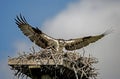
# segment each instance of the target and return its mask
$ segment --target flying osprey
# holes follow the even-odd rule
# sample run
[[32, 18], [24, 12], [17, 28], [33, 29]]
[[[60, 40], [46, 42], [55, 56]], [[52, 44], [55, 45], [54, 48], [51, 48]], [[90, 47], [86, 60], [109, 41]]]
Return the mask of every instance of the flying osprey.
[[18, 15], [15, 20], [16, 22], [16, 23], [20, 29], [24, 34], [25, 35], [33, 42], [37, 45], [40, 46], [40, 47], [45, 49], [46, 48], [52, 47], [53, 48], [57, 51], [62, 51], [64, 47], [66, 50], [70, 50], [70, 51], [82, 48], [90, 44], [91, 43], [95, 42], [103, 37], [108, 34], [109, 34], [109, 32], [105, 32], [102, 34], [94, 36], [89, 36], [81, 38], [71, 39], [67, 40], [61, 39], [56, 39], [49, 36], [44, 33], [39, 29], [37, 27], [35, 28], [28, 24], [28, 23], [24, 17], [25, 16], [21, 16], [21, 14], [18, 18]]

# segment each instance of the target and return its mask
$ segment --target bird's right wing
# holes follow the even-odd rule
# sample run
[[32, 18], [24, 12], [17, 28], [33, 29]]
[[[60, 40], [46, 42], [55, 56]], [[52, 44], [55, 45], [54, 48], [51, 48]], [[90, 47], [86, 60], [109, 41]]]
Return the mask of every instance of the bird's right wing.
[[16, 20], [15, 18], [16, 23], [20, 29], [23, 33], [25, 35], [28, 37], [29, 37], [29, 39], [37, 45], [41, 47], [41, 48], [45, 48], [49, 46], [49, 42], [52, 41], [53, 42], [56, 40], [51, 37], [45, 34], [40, 30], [37, 28], [35, 28], [28, 24], [25, 18], [23, 18], [25, 17], [20, 15], [20, 17], [17, 16]]

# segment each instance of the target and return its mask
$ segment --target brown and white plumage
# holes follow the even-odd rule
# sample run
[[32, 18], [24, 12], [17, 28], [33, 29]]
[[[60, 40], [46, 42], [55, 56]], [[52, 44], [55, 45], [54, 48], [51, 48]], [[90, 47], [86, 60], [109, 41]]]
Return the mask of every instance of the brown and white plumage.
[[[20, 29], [23, 33], [25, 35], [28, 37], [29, 37], [29, 39], [37, 45], [41, 47], [41, 48], [45, 48], [50, 46], [52, 44], [48, 44], [56, 41], [52, 38], [43, 33], [43, 32], [36, 27], [37, 28], [35, 28], [28, 24], [25, 18], [20, 15], [20, 17], [17, 16], [17, 19], [15, 19], [16, 21], [16, 23]], [[50, 41], [51, 41], [51, 42], [50, 43]]]
[[104, 36], [104, 34], [100, 34], [102, 35], [91, 36], [80, 38], [67, 40], [66, 42], [65, 49], [69, 50], [73, 50], [82, 48], [90, 44], [91, 43], [95, 42], [100, 39]]
[[72, 50], [70, 51], [82, 48], [90, 44], [91, 43], [93, 43], [100, 39], [106, 35], [109, 34], [109, 31], [106, 32], [102, 34], [94, 36], [89, 36], [81, 38], [72, 39], [68, 40], [60, 39], [55, 39], [47, 35], [37, 28], [35, 28], [28, 24], [26, 20], [23, 16], [20, 15], [20, 17], [17, 16], [16, 20], [15, 18], [16, 22], [16, 23], [20, 29], [23, 33], [25, 35], [33, 42], [37, 45], [40, 46], [40, 47], [45, 49], [46, 48], [51, 47], [57, 50], [58, 51], [62, 51], [64, 47], [66, 50]]

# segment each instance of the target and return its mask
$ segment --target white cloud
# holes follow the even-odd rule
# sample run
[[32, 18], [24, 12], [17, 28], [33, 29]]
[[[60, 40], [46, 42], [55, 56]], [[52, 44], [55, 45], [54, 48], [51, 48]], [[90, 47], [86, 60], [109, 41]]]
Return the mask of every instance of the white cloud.
[[120, 57], [119, 59], [120, 53], [119, 54], [120, 48], [120, 41], [119, 43], [120, 37], [120, 9], [120, 1], [118, 0], [82, 0], [82, 1], [75, 3], [70, 3], [66, 9], [65, 9], [56, 16], [53, 18], [48, 20], [44, 23], [44, 27], [42, 27], [42, 30], [49, 35], [50, 35], [56, 38], [66, 38], [64, 39], [79, 37], [91, 35], [94, 35], [102, 33], [107, 30], [112, 28], [114, 31], [113, 33], [105, 37], [99, 41], [94, 44], [92, 44], [85, 48], [88, 54], [89, 53], [90, 53], [98, 58], [100, 62], [98, 63], [98, 67], [100, 70], [100, 78], [107, 79], [116, 79], [120, 78], [120, 61], [119, 63]]
[[[74, 4], [70, 4], [67, 9], [62, 12], [56, 16], [52, 19], [45, 22], [44, 25], [43, 29], [44, 31], [44, 28], [47, 33], [52, 35], [58, 38], [60, 35], [62, 38], [64, 33], [64, 37], [68, 38], [69, 36], [70, 38], [69, 34], [71, 34], [71, 36], [76, 36], [74, 35], [80, 36], [77, 34], [81, 34], [82, 35], [83, 33], [88, 34], [88, 31], [90, 35], [95, 33], [96, 32], [102, 32], [106, 30], [109, 26], [111, 27], [115, 26], [113, 22], [116, 22], [120, 18], [117, 18], [120, 12], [117, 7], [118, 7], [118, 5], [110, 3], [110, 6], [107, 2], [106, 4], [99, 1], [98, 3], [97, 1], [93, 3], [89, 1], [85, 1], [87, 0], [83, 1], [79, 3]], [[91, 28], [95, 28], [94, 29], [90, 29]], [[47, 27], [47, 31], [46, 29]], [[88, 29], [86, 28], [90, 28]]]

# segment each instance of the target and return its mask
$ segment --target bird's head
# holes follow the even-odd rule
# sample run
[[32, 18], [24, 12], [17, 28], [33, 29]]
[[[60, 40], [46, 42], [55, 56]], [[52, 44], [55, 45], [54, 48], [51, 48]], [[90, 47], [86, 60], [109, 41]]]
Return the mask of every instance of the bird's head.
[[64, 45], [65, 43], [64, 39], [58, 39], [58, 40], [61, 45]]

